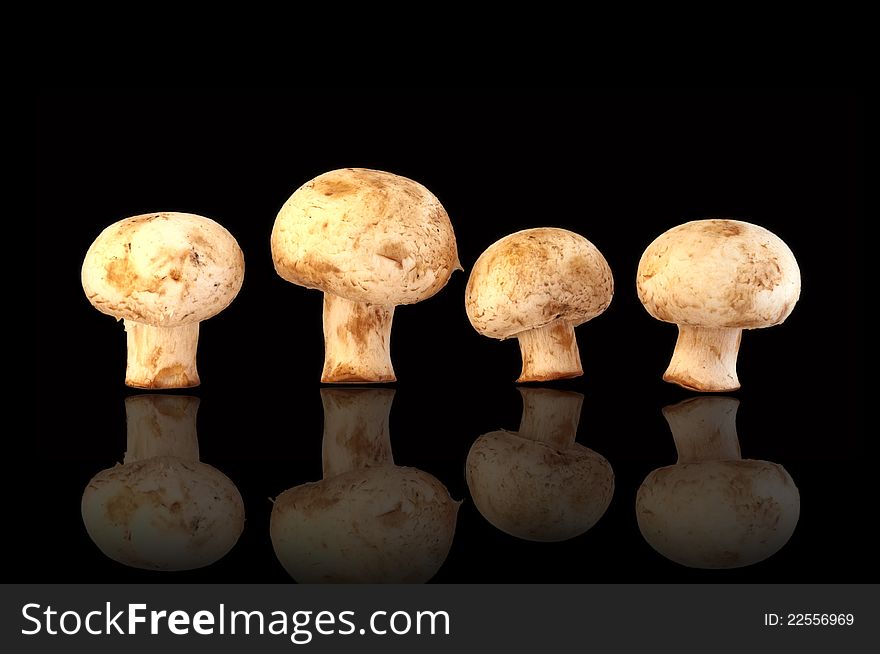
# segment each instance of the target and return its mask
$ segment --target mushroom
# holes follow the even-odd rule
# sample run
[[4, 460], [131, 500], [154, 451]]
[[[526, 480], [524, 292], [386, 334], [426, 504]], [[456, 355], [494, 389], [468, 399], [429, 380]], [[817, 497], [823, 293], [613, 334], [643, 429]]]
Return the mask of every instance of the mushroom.
[[613, 291], [613, 277], [606, 260], [592, 243], [578, 234], [560, 228], [534, 228], [508, 235], [491, 245], [476, 261], [467, 284], [465, 303], [469, 321], [480, 334], [502, 340], [516, 335], [522, 356], [522, 371], [518, 382], [545, 381], [575, 377], [583, 374], [574, 328], [604, 312], [611, 302]]
[[82, 519], [89, 536], [107, 557], [130, 567], [164, 571], [188, 570], [210, 565], [227, 554], [237, 542], [244, 526], [244, 509], [241, 496], [231, 480], [212, 466], [200, 462], [195, 419], [200, 401], [195, 397], [160, 395], [141, 395], [126, 398], [127, 449], [123, 464], [100, 472], [91, 479], [84, 492], [81, 504]]
[[742, 330], [769, 327], [782, 323], [792, 311], [800, 293], [800, 271], [794, 256], [786, 244], [771, 232], [759, 226], [735, 220], [712, 219], [689, 222], [670, 229], [652, 242], [641, 256], [637, 277], [638, 296], [646, 309], [655, 319], [678, 324], [679, 334], [672, 360], [662, 379], [692, 390], [703, 391], [730, 391], [740, 388], [736, 370], [736, 362]]
[[322, 381], [329, 383], [387, 382], [396, 380], [390, 356], [390, 334], [395, 305], [419, 303], [441, 290], [459, 265], [454, 233], [446, 211], [435, 196], [422, 185], [404, 177], [385, 172], [358, 168], [348, 168], [324, 173], [298, 188], [279, 211], [270, 239], [275, 270], [285, 281], [324, 292], [323, 313], [325, 356]]
[[279, 561], [296, 581], [308, 583], [416, 583], [428, 581], [438, 570], [448, 555], [454, 534], [459, 503], [453, 500], [441, 482], [431, 475], [415, 468], [394, 466], [388, 427], [390, 407], [395, 394], [391, 389], [324, 389], [320, 392], [324, 409], [323, 461], [324, 481], [292, 487], [277, 497], [273, 506], [270, 524], [271, 541]]
[[652, 471], [638, 489], [636, 511], [639, 528], [646, 541], [664, 557], [687, 567], [716, 569], [748, 566], [770, 557], [788, 542], [797, 524], [800, 508], [799, 492], [788, 472], [780, 465], [766, 461], [741, 459], [735, 423], [738, 400], [728, 397], [698, 397], [664, 408], [663, 413], [672, 431], [678, 455], [678, 464]]
[[523, 414], [518, 432], [496, 431], [480, 436], [470, 449], [466, 464], [467, 483], [477, 509], [496, 528], [517, 538], [545, 542], [566, 540], [584, 533], [594, 526], [607, 510], [614, 491], [614, 473], [607, 460], [599, 454], [575, 442], [583, 398], [582, 394], [548, 389], [518, 388], [523, 400]]
[[200, 382], [196, 366], [199, 323], [217, 314], [231, 303], [242, 285], [244, 270], [243, 255], [235, 239], [224, 227], [205, 217], [186, 213], [165, 212], [132, 217], [117, 222], [104, 229], [87, 251], [81, 273], [82, 286], [90, 302], [101, 312], [123, 320], [127, 337], [126, 385], [138, 388], [165, 389], [197, 386]]

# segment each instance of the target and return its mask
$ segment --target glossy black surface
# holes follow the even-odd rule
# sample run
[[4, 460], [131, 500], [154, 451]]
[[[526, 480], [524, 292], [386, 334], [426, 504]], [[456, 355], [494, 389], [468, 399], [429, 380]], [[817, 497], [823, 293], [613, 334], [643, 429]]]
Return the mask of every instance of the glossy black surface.
[[[37, 289], [53, 288], [51, 307], [37, 301], [33, 318], [34, 427], [26, 440], [26, 461], [40, 461], [39, 475], [31, 466], [10, 466], [17, 488], [16, 565], [6, 573], [8, 581], [290, 581], [269, 541], [270, 500], [289, 487], [322, 478], [321, 295], [281, 281], [273, 269], [267, 241], [278, 209], [296, 187], [324, 170], [351, 165], [387, 169], [422, 182], [439, 197], [451, 216], [464, 269], [495, 239], [525, 226], [554, 225], [581, 232], [604, 253], [616, 278], [615, 298], [606, 313], [576, 330], [586, 375], [550, 386], [585, 395], [576, 440], [605, 457], [615, 472], [615, 491], [605, 515], [583, 535], [557, 543], [529, 542], [501, 532], [482, 517], [469, 497], [464, 463], [475, 439], [498, 428], [517, 430], [523, 406], [515, 385], [520, 356], [516, 344], [483, 338], [471, 329], [462, 306], [466, 274], [457, 273], [437, 297], [396, 311], [391, 353], [398, 379], [389, 425], [395, 462], [434, 475], [462, 503], [449, 555], [432, 581], [628, 582], [643, 581], [877, 581], [870, 531], [877, 497], [864, 427], [861, 260], [862, 133], [859, 101], [842, 93], [606, 94], [589, 96], [534, 91], [494, 94], [198, 94], [187, 93], [45, 94], [35, 100], [33, 238], [48, 242], [47, 266], [37, 270]], [[200, 387], [185, 392], [201, 398], [198, 419], [200, 457], [232, 479], [244, 499], [246, 522], [240, 540], [226, 557], [201, 570], [159, 573], [130, 568], [106, 558], [87, 535], [80, 513], [81, 494], [92, 475], [122, 459], [125, 448], [125, 397], [138, 392], [124, 387], [125, 339], [122, 326], [91, 308], [79, 284], [79, 266], [89, 244], [103, 227], [120, 218], [158, 209], [190, 211], [213, 217], [232, 231], [245, 253], [246, 275], [241, 294], [227, 310], [202, 325], [199, 350]], [[641, 252], [655, 236], [677, 223], [709, 216], [739, 217], [770, 228], [790, 245], [801, 266], [804, 293], [791, 316], [782, 326], [744, 333], [740, 355], [737, 427], [743, 456], [784, 465], [800, 491], [801, 515], [791, 540], [767, 561], [735, 570], [702, 570], [682, 567], [657, 553], [640, 534], [635, 513], [636, 490], [651, 471], [676, 462], [675, 445], [660, 409], [695, 395], [660, 380], [675, 342], [675, 327], [651, 319], [635, 295], [635, 270]]]

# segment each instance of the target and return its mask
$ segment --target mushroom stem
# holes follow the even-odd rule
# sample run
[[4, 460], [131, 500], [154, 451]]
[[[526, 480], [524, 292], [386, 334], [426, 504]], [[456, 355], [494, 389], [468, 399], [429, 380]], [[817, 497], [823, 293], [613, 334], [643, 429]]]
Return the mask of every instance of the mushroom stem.
[[196, 366], [196, 355], [200, 324], [196, 322], [177, 327], [163, 327], [153, 326], [125, 319], [124, 324], [127, 335], [127, 358], [126, 383], [129, 387], [155, 389], [192, 387], [199, 385], [200, 381]]
[[124, 460], [126, 464], [161, 456], [168, 456], [187, 461], [199, 461], [199, 450], [196, 426], [196, 420], [199, 403], [199, 398], [176, 395], [135, 395], [125, 399], [127, 438], [127, 447]]
[[665, 381], [677, 384], [690, 390], [710, 392], [720, 392], [737, 390], [740, 386], [736, 370], [736, 363], [742, 330], [738, 328], [710, 328], [687, 325], [679, 325], [679, 334], [674, 352], [670, 364], [663, 377]]
[[324, 411], [323, 448], [323, 474], [325, 479], [356, 469], [393, 463], [389, 427], [390, 410], [395, 393], [394, 389], [354, 389], [322, 388], [320, 392]]
[[546, 381], [576, 377], [583, 374], [579, 352], [573, 325], [563, 320], [557, 320], [543, 326], [516, 334], [520, 345], [522, 360], [522, 372], [517, 382]]
[[523, 411], [518, 436], [547, 444], [561, 450], [568, 449], [575, 441], [584, 396], [579, 393], [537, 388], [519, 388], [523, 403]]
[[377, 305], [351, 301], [329, 293], [324, 293], [323, 319], [325, 358], [321, 381], [327, 383], [341, 383], [388, 382], [396, 380], [390, 357], [390, 335], [394, 310], [394, 306]]
[[729, 397], [697, 397], [663, 408], [662, 412], [668, 423], [673, 435], [678, 455], [678, 464], [711, 461], [736, 461], [742, 459], [736, 427], [736, 415], [739, 404], [737, 399]]

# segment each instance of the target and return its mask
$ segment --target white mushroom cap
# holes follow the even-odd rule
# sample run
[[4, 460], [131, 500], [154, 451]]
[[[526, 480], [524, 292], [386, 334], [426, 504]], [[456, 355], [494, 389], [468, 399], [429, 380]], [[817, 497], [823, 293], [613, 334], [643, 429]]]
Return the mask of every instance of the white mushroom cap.
[[466, 473], [468, 486], [475, 504], [482, 515], [499, 530], [522, 539], [547, 542], [562, 541], [584, 533], [596, 524], [608, 508], [614, 491], [614, 476], [612, 468], [603, 456], [577, 443], [563, 449], [522, 437], [515, 433], [502, 430], [486, 434], [477, 439], [467, 456]]
[[487, 248], [474, 264], [466, 289], [466, 311], [472, 325], [480, 334], [499, 339], [505, 339], [524, 331], [544, 326], [560, 318], [574, 327], [601, 314], [610, 304], [613, 294], [613, 277], [605, 258], [591, 242], [574, 232], [557, 228], [535, 228], [521, 231], [504, 237]]
[[680, 464], [655, 470], [644, 481], [637, 494], [636, 509], [639, 528], [648, 543], [663, 556], [684, 566], [709, 569], [744, 567], [770, 557], [788, 542], [798, 521], [800, 506], [799, 493], [791, 477], [781, 465], [764, 461], [742, 460]]
[[208, 565], [222, 558], [237, 542], [244, 526], [244, 510], [242, 498], [231, 480], [213, 467], [196, 461], [186, 461], [173, 457], [162, 456], [110, 468], [99, 473], [89, 482], [83, 496], [81, 507], [83, 520], [90, 537], [107, 557], [132, 567], [166, 571], [194, 569]]
[[104, 229], [88, 250], [82, 268], [82, 286], [89, 300], [99, 311], [116, 317], [154, 326], [175, 327], [206, 320], [224, 309], [236, 296], [242, 284], [244, 272], [243, 255], [234, 237], [221, 225], [205, 217], [187, 213], [163, 212], [124, 219]]
[[315, 483], [310, 483], [287, 490], [275, 500], [270, 523], [271, 541], [280, 561], [292, 578], [305, 583], [403, 583], [424, 582], [432, 578], [447, 557], [454, 534], [459, 503], [453, 500], [444, 486], [430, 474], [414, 468], [381, 465], [352, 471]]
[[713, 219], [689, 222], [672, 228], [653, 241], [641, 256], [637, 276], [637, 286], [639, 298], [649, 313], [658, 320], [679, 324], [715, 328], [756, 328], [772, 326], [783, 322], [791, 312], [800, 294], [800, 271], [794, 256], [786, 244], [774, 234], [759, 226], [736, 220]]
[[346, 168], [325, 173], [302, 185], [281, 208], [273, 228], [271, 246], [276, 271], [284, 279], [298, 285], [323, 291], [351, 301], [387, 305], [413, 304], [432, 296], [444, 287], [453, 271], [460, 268], [454, 233], [446, 211], [435, 196], [418, 182], [386, 172], [357, 168]]

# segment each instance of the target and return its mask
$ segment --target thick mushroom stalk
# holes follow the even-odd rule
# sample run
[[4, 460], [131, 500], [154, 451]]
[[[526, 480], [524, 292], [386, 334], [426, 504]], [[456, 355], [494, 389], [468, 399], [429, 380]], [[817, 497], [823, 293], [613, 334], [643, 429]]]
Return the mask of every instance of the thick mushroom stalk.
[[677, 384], [687, 389], [699, 391], [725, 391], [738, 389], [740, 385], [736, 370], [737, 356], [741, 340], [742, 330], [738, 328], [715, 328], [686, 325], [679, 325], [679, 334], [670, 364], [663, 376], [664, 381]]
[[558, 320], [545, 326], [519, 333], [517, 337], [521, 349], [522, 365], [522, 372], [517, 382], [546, 381], [581, 376], [583, 372], [579, 350], [573, 326], [568, 321]]
[[467, 456], [466, 471], [467, 483], [477, 509], [496, 528], [517, 538], [546, 542], [566, 540], [584, 533], [593, 527], [605, 513], [614, 491], [614, 474], [606, 459], [597, 453], [575, 442], [583, 398], [582, 394], [549, 389], [519, 388], [524, 406], [519, 432], [498, 431], [485, 434], [476, 440]]
[[323, 481], [304, 484], [285, 491], [275, 499], [270, 522], [270, 535], [277, 557], [289, 574], [299, 582], [334, 583], [407, 583], [428, 581], [447, 558], [454, 534], [459, 502], [454, 501], [439, 480], [421, 470], [394, 465], [389, 434], [389, 415], [394, 393], [391, 389], [323, 388], [321, 394], [325, 417], [323, 440]]
[[327, 383], [389, 382], [396, 380], [390, 356], [390, 339], [394, 307], [351, 301], [329, 293], [324, 293], [323, 310], [325, 358], [321, 381]]
[[777, 552], [790, 539], [799, 518], [800, 500], [798, 490], [786, 470], [780, 465], [764, 461], [742, 459], [735, 424], [738, 400], [727, 397], [698, 397], [662, 409], [673, 434], [678, 455], [678, 464], [652, 471], [639, 488], [636, 501], [636, 511], [639, 528], [646, 541], [663, 556], [684, 566], [700, 568], [733, 568], [747, 566], [765, 559]]
[[194, 387], [200, 384], [196, 361], [199, 332], [199, 323], [192, 323], [177, 327], [162, 327], [149, 325], [126, 319], [124, 323], [127, 339], [127, 361], [125, 382], [129, 387], [162, 389]]
[[184, 396], [143, 395], [126, 398], [127, 447], [123, 464], [100, 472], [90, 481], [83, 494], [81, 506], [83, 520], [89, 536], [106, 556], [127, 566], [162, 571], [187, 570], [206, 566], [222, 558], [237, 542], [244, 526], [244, 509], [241, 496], [231, 480], [213, 467], [200, 462], [196, 425], [199, 399]]
[[395, 306], [418, 303], [441, 291], [454, 271], [460, 269], [455, 238], [448, 215], [438, 199], [424, 186], [408, 178], [381, 171], [348, 167], [319, 175], [296, 190], [278, 213], [271, 236], [273, 263], [278, 274], [289, 282], [324, 292], [323, 315], [325, 358], [321, 380], [326, 383], [385, 383], [396, 380], [390, 357], [390, 333]]
[[194, 387], [200, 383], [196, 362], [200, 323], [217, 314], [232, 302], [242, 285], [244, 270], [243, 255], [234, 237], [222, 226], [210, 219], [192, 214], [166, 212], [132, 217], [114, 223], [101, 232], [89, 248], [82, 265], [81, 280], [86, 295], [95, 308], [124, 322], [127, 339], [127, 361], [125, 383], [134, 388], [162, 389]]
[[766, 229], [746, 222], [722, 219], [692, 221], [672, 228], [654, 240], [642, 254], [637, 273], [637, 293], [646, 310], [656, 319], [678, 325], [679, 335], [669, 367], [663, 376], [664, 380], [695, 391], [722, 392], [740, 388], [736, 365], [742, 330], [768, 327], [782, 323], [792, 311], [800, 293], [800, 273], [795, 257], [784, 242]]
[[466, 287], [465, 304], [467, 315], [474, 329], [481, 334], [496, 339], [518, 338], [523, 366], [517, 382], [549, 381], [580, 376], [583, 372], [574, 328], [596, 317], [607, 309], [613, 297], [613, 278], [610, 268], [600, 251], [587, 239], [573, 232], [557, 228], [534, 228], [508, 235], [489, 246], [480, 256], [474, 265]]

